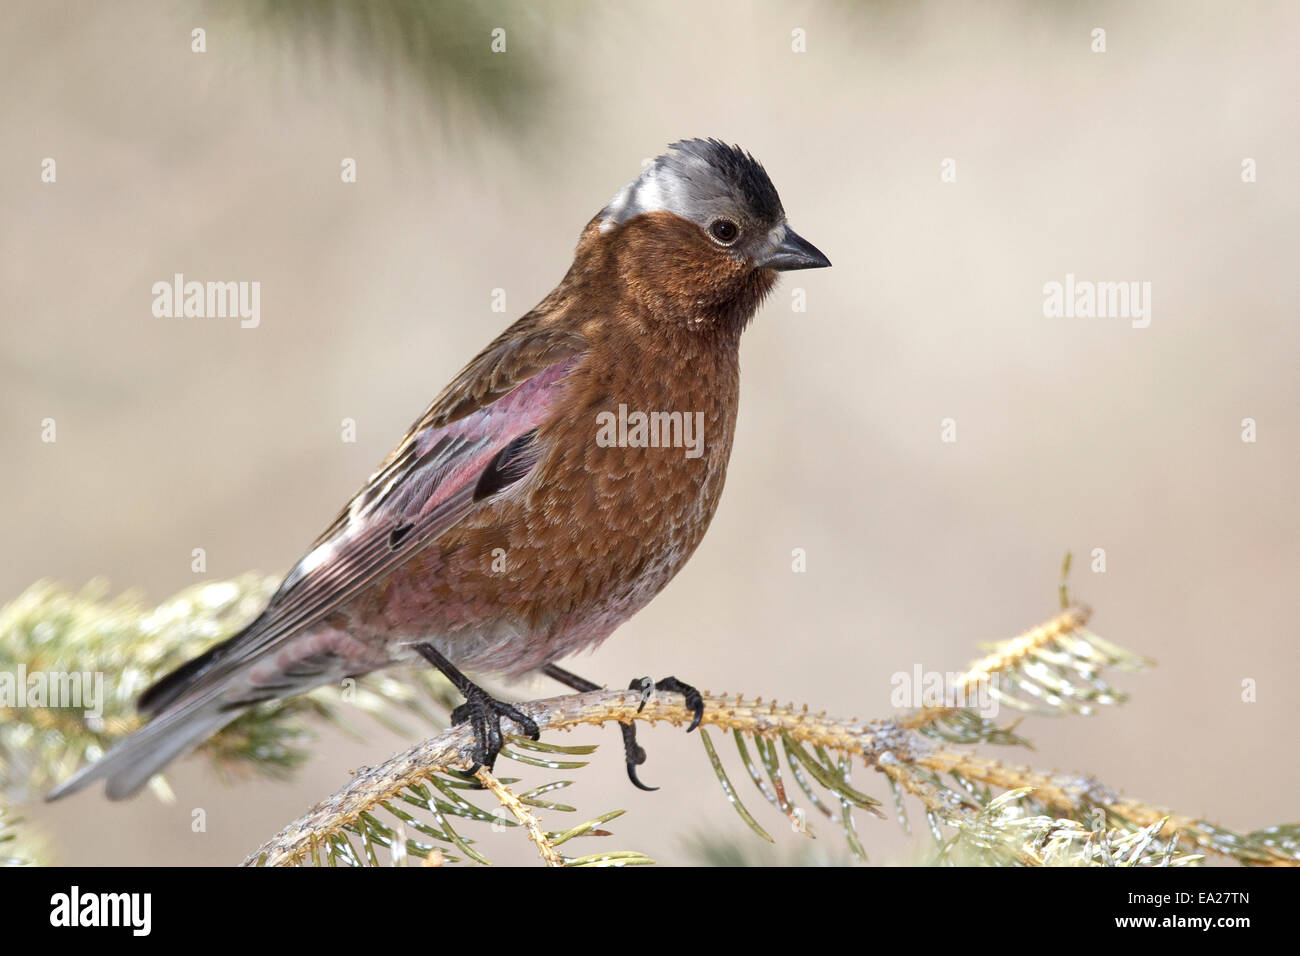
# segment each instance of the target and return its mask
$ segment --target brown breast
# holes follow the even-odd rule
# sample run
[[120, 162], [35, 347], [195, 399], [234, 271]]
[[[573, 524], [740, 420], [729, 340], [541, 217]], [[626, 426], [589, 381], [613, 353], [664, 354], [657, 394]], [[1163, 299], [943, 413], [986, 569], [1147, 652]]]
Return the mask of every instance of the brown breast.
[[697, 548], [717, 507], [732, 446], [739, 392], [738, 347], [740, 333], [773, 282], [769, 274], [746, 279], [741, 302], [734, 295], [739, 269], [727, 256], [692, 262], [679, 254], [682, 244], [696, 241], [688, 232], [665, 239], [666, 228], [609, 248], [600, 244], [593, 224], [586, 231], [566, 281], [543, 304], [533, 321], [571, 329], [587, 343], [587, 351], [567, 376], [557, 412], [537, 435], [546, 450], [531, 474], [439, 538], [372, 590], [364, 616], [397, 633], [456, 635], [466, 649], [464, 664], [519, 673], [603, 638], [662, 589]]

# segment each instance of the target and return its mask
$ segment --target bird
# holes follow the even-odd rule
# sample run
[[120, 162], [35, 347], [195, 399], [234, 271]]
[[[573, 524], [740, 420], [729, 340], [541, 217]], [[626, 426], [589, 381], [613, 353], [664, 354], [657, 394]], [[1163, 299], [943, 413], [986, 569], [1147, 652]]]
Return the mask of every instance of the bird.
[[[253, 706], [387, 667], [427, 663], [440, 670], [466, 699], [450, 718], [472, 726], [474, 767], [493, 767], [507, 719], [535, 740], [539, 730], [531, 718], [470, 680], [465, 671], [512, 679], [538, 671], [578, 691], [598, 688], [556, 662], [598, 644], [666, 587], [699, 545], [718, 505], [732, 448], [739, 403], [739, 340], [783, 271], [828, 267], [830, 259], [792, 229], [770, 176], [751, 154], [718, 138], [674, 142], [602, 208], [581, 231], [570, 268], [554, 290], [483, 349], [439, 394], [363, 486], [287, 574], [263, 611], [243, 629], [155, 682], [137, 701], [148, 722], [50, 792], [53, 801], [103, 779], [110, 800], [132, 796], [166, 766]], [[633, 681], [645, 698], [654, 690], [682, 694], [697, 726], [704, 706], [696, 689], [671, 677]], [[629, 778], [644, 790], [635, 768], [646, 759], [630, 725], [622, 725]]]

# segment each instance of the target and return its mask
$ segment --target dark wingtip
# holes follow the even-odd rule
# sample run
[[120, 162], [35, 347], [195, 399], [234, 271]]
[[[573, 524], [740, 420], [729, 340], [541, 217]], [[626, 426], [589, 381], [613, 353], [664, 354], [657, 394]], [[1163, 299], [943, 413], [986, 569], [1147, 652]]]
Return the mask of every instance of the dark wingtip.
[[190, 690], [216, 664], [223, 659], [234, 646], [256, 628], [262, 625], [267, 616], [264, 612], [232, 636], [220, 642], [194, 658], [182, 664], [156, 681], [142, 692], [136, 703], [137, 709], [142, 715], [155, 716], [170, 704]]
[[189, 685], [191, 680], [210, 663], [216, 655], [218, 645], [174, 669], [144, 690], [137, 700], [137, 710], [143, 714], [152, 715], [157, 713], [170, 702], [180, 696]]

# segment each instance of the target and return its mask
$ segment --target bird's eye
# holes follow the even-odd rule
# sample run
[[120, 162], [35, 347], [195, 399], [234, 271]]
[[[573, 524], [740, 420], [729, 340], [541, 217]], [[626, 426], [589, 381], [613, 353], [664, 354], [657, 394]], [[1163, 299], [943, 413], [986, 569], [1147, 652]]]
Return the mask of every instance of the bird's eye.
[[709, 233], [714, 240], [723, 245], [731, 245], [736, 241], [740, 233], [739, 227], [734, 221], [723, 218], [719, 218], [709, 225]]

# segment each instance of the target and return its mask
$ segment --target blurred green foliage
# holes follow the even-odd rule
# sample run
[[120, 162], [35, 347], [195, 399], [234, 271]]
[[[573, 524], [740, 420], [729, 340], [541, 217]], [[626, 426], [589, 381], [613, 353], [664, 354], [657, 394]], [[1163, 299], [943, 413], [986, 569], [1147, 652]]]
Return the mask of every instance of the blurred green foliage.
[[320, 52], [331, 65], [343, 59], [361, 75], [390, 88], [408, 82], [441, 112], [464, 104], [478, 116], [507, 130], [523, 131], [538, 113], [535, 105], [546, 98], [553, 85], [553, 74], [539, 42], [548, 26], [569, 9], [568, 4], [533, 5], [515, 2], [451, 0], [384, 0], [378, 3], [355, 0], [242, 0], [208, 6], [212, 14], [245, 24], [252, 33], [301, 53]]

